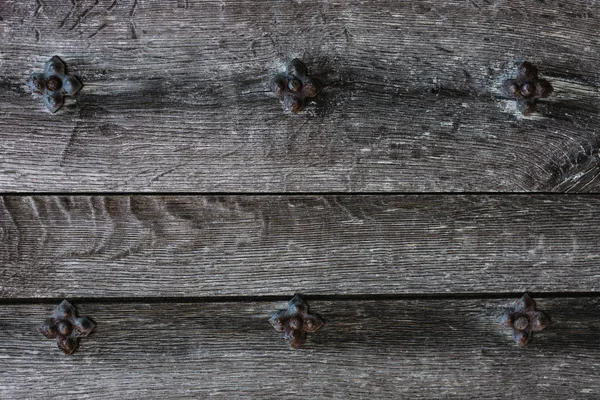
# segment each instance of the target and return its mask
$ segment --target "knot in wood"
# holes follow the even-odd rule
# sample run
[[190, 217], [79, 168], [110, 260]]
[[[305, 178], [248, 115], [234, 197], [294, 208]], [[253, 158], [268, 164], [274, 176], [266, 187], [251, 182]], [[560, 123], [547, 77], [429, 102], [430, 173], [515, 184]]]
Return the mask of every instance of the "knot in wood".
[[272, 90], [284, 104], [285, 108], [294, 113], [298, 113], [306, 103], [306, 99], [314, 97], [322, 90], [322, 86], [318, 80], [309, 76], [306, 66], [298, 59], [294, 59], [287, 65], [285, 74], [279, 75], [272, 80]]
[[72, 354], [77, 347], [79, 338], [88, 336], [95, 328], [95, 324], [87, 318], [83, 317], [77, 317], [76, 310], [66, 299], [54, 310], [53, 316], [45, 320], [40, 327], [40, 332], [49, 339], [56, 339], [58, 347], [67, 355]]
[[295, 295], [293, 299], [289, 301], [287, 309], [275, 312], [269, 320], [272, 326], [279, 332], [284, 332], [283, 336], [288, 342], [292, 348], [298, 348], [306, 341], [307, 333], [311, 332], [315, 332], [325, 324], [319, 316], [308, 313], [308, 306], [299, 295]]
[[523, 62], [519, 68], [517, 78], [505, 80], [502, 85], [500, 91], [505, 96], [517, 99], [517, 104], [522, 113], [526, 115], [535, 111], [536, 107], [537, 99], [548, 97], [553, 90], [552, 85], [546, 80], [538, 78], [538, 69], [529, 62]]
[[526, 292], [516, 303], [514, 307], [507, 309], [499, 321], [506, 327], [513, 329], [513, 340], [521, 347], [525, 346], [531, 338], [533, 332], [538, 332], [544, 330], [550, 323], [549, 317], [544, 313], [536, 310], [534, 301]]
[[64, 103], [65, 96], [72, 96], [78, 92], [82, 86], [81, 82], [73, 75], [67, 74], [65, 65], [58, 56], [54, 56], [45, 64], [44, 73], [35, 73], [27, 80], [26, 85], [35, 93], [41, 94], [44, 103], [49, 110], [54, 114]]

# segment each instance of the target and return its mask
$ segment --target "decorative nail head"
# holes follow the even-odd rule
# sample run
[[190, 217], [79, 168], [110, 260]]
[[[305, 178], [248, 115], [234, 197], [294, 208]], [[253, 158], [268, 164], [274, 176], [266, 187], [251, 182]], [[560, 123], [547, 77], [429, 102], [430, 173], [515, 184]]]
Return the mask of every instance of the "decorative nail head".
[[276, 330], [284, 333], [283, 337], [287, 340], [291, 347], [297, 349], [305, 342], [308, 332], [315, 332], [321, 328], [324, 324], [323, 320], [319, 316], [308, 313], [308, 304], [302, 299], [300, 295], [296, 295], [289, 301], [287, 310], [279, 310], [272, 315], [269, 321]]
[[287, 65], [285, 74], [281, 74], [275, 77], [272, 82], [272, 90], [283, 103], [284, 107], [293, 113], [298, 113], [306, 103], [306, 99], [317, 96], [322, 91], [322, 85], [317, 79], [309, 76], [307, 68], [303, 62], [298, 59], [294, 59]]
[[78, 346], [78, 342], [79, 338], [88, 336], [95, 328], [95, 324], [87, 318], [83, 317], [77, 317], [76, 309], [65, 299], [54, 311], [51, 318], [46, 319], [39, 329], [41, 333], [49, 339], [56, 339], [58, 346], [65, 354], [69, 355], [73, 353]]
[[524, 115], [528, 115], [536, 110], [537, 99], [547, 97], [552, 93], [553, 89], [552, 85], [546, 80], [538, 78], [538, 69], [530, 63], [526, 61], [521, 64], [516, 78], [504, 81], [499, 91], [504, 95], [516, 99], [518, 107]]
[[78, 92], [83, 86], [79, 80], [73, 74], [67, 74], [65, 64], [58, 56], [54, 56], [45, 64], [44, 73], [35, 73], [27, 80], [26, 85], [35, 93], [41, 94], [44, 103], [51, 113], [55, 113], [64, 103], [65, 96], [72, 96]]
[[534, 300], [526, 293], [516, 302], [514, 307], [507, 309], [500, 319], [501, 324], [508, 328], [513, 328], [513, 339], [520, 347], [524, 347], [530, 340], [533, 332], [538, 332], [544, 330], [550, 323], [549, 317], [544, 313], [536, 310]]

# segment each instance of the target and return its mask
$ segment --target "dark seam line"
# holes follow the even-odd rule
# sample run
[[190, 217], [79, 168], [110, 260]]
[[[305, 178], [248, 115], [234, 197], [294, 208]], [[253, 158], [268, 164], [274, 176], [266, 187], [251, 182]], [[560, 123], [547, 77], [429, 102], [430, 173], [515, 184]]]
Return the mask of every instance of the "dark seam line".
[[[136, 304], [149, 303], [226, 303], [273, 302], [290, 300], [293, 294], [288, 295], [246, 296], [217, 296], [195, 297], [66, 297], [70, 302], [77, 303], [119, 304], [124, 303]], [[306, 301], [375, 301], [442, 300], [480, 300], [503, 299], [518, 299], [524, 292], [499, 292], [497, 293], [442, 293], [420, 294], [342, 295], [307, 295], [300, 293]], [[561, 298], [600, 298], [600, 292], [528, 292], [534, 299]], [[51, 298], [10, 298], [0, 299], [0, 305], [50, 304], [60, 303], [65, 297]]]
[[503, 196], [536, 196], [565, 197], [577, 197], [581, 196], [592, 197], [599, 197], [600, 193], [588, 192], [584, 193], [570, 192], [475, 192], [471, 191], [467, 192], [345, 192], [341, 191], [321, 192], [312, 192], [306, 191], [304, 192], [0, 192], [0, 196], [101, 196], [207, 196], [254, 196], [258, 197], [281, 196], [376, 196], [384, 197], [389, 196], [486, 196], [502, 197]]

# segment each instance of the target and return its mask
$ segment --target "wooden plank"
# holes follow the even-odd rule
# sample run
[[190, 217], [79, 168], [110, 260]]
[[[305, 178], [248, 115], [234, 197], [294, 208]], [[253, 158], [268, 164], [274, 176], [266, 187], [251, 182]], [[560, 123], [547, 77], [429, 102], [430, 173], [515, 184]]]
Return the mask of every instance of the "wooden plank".
[[[600, 191], [599, 136], [600, 4], [582, 0], [570, 2], [475, 1], [413, 1], [311, 0], [299, 2], [249, 0], [190, 1], [135, 0], [29, 1], [1, 0], [0, 5], [0, 191], [233, 191], [237, 192], [342, 191]], [[267, 87], [270, 79], [292, 57], [301, 57], [327, 86], [322, 96], [300, 116], [286, 115]], [[87, 86], [55, 116], [45, 112], [40, 100], [32, 99], [22, 82], [54, 54], [60, 55]], [[522, 119], [513, 102], [499, 98], [498, 86], [524, 58], [535, 63], [555, 87], [555, 93], [539, 106], [539, 115]]]
[[312, 294], [484, 293], [533, 291], [538, 292], [594, 292], [600, 289], [599, 247], [600, 225], [600, 198], [596, 196], [509, 195], [463, 196], [347, 196], [37, 196], [31, 197], [5, 196], [0, 203], [0, 298], [214, 296], [249, 296], [290, 295], [297, 291]]
[[546, 310], [552, 317], [552, 326], [537, 335], [526, 348], [520, 349], [511, 341], [510, 332], [497, 324], [495, 318], [514, 299], [474, 300], [310, 301], [311, 310], [325, 318], [326, 324], [319, 332], [311, 335], [303, 348], [294, 352], [266, 320], [273, 310], [284, 306], [285, 302], [231, 303], [77, 304], [81, 314], [94, 317], [98, 329], [82, 342], [74, 356], [64, 356], [53, 341], [43, 338], [36, 328], [55, 306], [47, 304], [0, 306], [0, 398], [87, 398], [100, 399], [131, 398], [159, 399], [172, 398], [327, 398], [346, 399], [371, 398], [392, 399], [403, 398], [420, 399], [509, 398], [554, 399], [597, 399], [600, 394], [600, 303], [598, 298], [547, 298], [538, 301], [538, 309]]

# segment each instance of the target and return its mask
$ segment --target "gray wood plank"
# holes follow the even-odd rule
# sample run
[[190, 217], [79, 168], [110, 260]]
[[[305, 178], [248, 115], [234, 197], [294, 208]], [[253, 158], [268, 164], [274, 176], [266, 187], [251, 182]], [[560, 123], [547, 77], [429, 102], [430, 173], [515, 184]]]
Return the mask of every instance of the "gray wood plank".
[[52, 310], [54, 305], [28, 305], [0, 306], [0, 397], [4, 399], [75, 398], [112, 399], [118, 398], [147, 399], [182, 398], [320, 398], [357, 399], [361, 398], [462, 399], [466, 398], [597, 399], [600, 394], [600, 304], [597, 298], [548, 298], [538, 300], [538, 307], [552, 315], [552, 326], [536, 335], [527, 348], [520, 349], [511, 340], [509, 331], [498, 325], [495, 319], [514, 299], [478, 300], [310, 301], [311, 310], [326, 319], [326, 326], [310, 337], [304, 347], [294, 352], [266, 320], [273, 310], [285, 306], [284, 302], [237, 303], [145, 304], [77, 304], [81, 314], [94, 317], [98, 329], [82, 342], [74, 356], [66, 356], [50, 341], [37, 332], [37, 327]]
[[[51, 0], [23, 2], [0, 0], [0, 191], [261, 191], [600, 191], [599, 134], [600, 4], [582, 0], [570, 2], [475, 1], [316, 1], [239, 1], [85, 0], [74, 2]], [[300, 116], [286, 115], [268, 89], [268, 81], [291, 57], [301, 57], [327, 85], [323, 95]], [[26, 91], [24, 80], [54, 54], [60, 55], [87, 86], [54, 117]], [[555, 87], [555, 94], [541, 103], [538, 116], [524, 118], [516, 112], [514, 103], [498, 97], [498, 85], [525, 59], [534, 62]]]
[[484, 293], [532, 291], [539, 292], [594, 292], [600, 290], [600, 247], [600, 198], [596, 196], [519, 195], [453, 196], [297, 196], [4, 196], [0, 201], [0, 298], [194, 296], [247, 296], [290, 295], [297, 291], [314, 294]]

